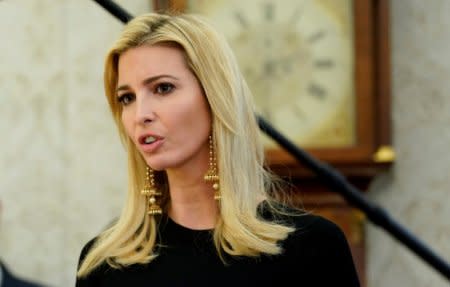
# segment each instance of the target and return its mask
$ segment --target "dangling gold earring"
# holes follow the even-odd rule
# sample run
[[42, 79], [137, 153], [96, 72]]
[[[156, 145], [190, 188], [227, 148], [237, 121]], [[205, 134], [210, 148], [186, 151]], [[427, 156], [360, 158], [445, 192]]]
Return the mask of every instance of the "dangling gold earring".
[[217, 166], [216, 155], [212, 137], [210, 134], [209, 139], [209, 168], [207, 172], [204, 177], [205, 182], [212, 182], [213, 184], [212, 186], [214, 190], [214, 199], [216, 200], [220, 200], [221, 196], [219, 188], [219, 177], [217, 173]]
[[140, 193], [148, 198], [148, 209], [147, 214], [149, 215], [153, 215], [162, 214], [162, 210], [160, 206], [156, 203], [156, 197], [162, 195], [161, 192], [157, 191], [155, 185], [154, 178], [154, 174], [153, 170], [149, 167], [147, 165], [146, 176], [145, 186], [144, 189]]

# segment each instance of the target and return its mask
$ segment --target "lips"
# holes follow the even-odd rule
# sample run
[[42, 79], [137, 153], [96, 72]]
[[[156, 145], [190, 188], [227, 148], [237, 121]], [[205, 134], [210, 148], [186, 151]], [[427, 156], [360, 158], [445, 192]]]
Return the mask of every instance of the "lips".
[[163, 138], [157, 135], [151, 134], [144, 134], [138, 138], [138, 142], [141, 144], [145, 145], [146, 144], [151, 144], [158, 140], [162, 139]]
[[164, 138], [160, 136], [153, 134], [143, 134], [138, 138], [139, 146], [142, 151], [147, 153], [151, 153], [157, 150], [163, 143]]

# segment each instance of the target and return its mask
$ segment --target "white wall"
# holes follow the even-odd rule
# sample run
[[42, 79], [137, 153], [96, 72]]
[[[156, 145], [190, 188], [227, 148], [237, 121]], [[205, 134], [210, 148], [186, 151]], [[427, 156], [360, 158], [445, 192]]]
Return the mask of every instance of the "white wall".
[[[27, 278], [32, 278], [52, 286], [73, 286], [78, 256], [82, 245], [119, 214], [126, 184], [126, 172], [125, 153], [120, 145], [103, 93], [102, 74], [104, 54], [124, 25], [93, 1], [67, 0], [2, 0], [0, 4], [0, 34], [2, 38], [0, 46], [0, 144], [2, 148], [0, 155], [0, 197], [3, 207], [1, 214], [0, 255], [12, 271]], [[151, 1], [139, 0], [118, 1], [134, 15], [149, 11]]]
[[[370, 197], [386, 209], [396, 219], [445, 260], [450, 263], [450, 75], [450, 0], [391, 0], [392, 68], [393, 139], [398, 158], [392, 170], [379, 178], [373, 183], [369, 192]], [[397, 286], [449, 286], [449, 281], [444, 281], [443, 277], [387, 233], [371, 225], [368, 229], [368, 287]]]

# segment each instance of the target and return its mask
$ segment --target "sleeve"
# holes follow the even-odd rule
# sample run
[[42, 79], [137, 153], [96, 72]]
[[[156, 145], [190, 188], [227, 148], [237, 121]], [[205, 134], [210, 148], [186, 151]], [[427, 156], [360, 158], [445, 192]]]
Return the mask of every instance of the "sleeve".
[[317, 266], [321, 273], [323, 273], [321, 277], [323, 281], [319, 286], [336, 286], [359, 287], [360, 283], [349, 244], [342, 230], [334, 223], [322, 217], [318, 217], [316, 223], [315, 223], [317, 231], [316, 240], [318, 248], [317, 249]]
[[[296, 266], [300, 266], [307, 282], [316, 287], [343, 286], [348, 287], [359, 287], [360, 283], [349, 245], [343, 232], [338, 225], [329, 220], [317, 215], [308, 215], [304, 216], [300, 216], [296, 223], [297, 231], [291, 235], [287, 247], [292, 257], [292, 262], [296, 262]], [[301, 262], [300, 265], [297, 262]]]

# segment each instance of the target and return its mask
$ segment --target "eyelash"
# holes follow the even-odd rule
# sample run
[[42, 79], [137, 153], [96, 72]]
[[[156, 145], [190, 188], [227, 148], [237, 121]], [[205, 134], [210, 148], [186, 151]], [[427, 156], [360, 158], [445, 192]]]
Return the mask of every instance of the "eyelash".
[[[158, 84], [155, 86], [154, 93], [157, 94], [162, 94], [162, 95], [170, 93], [176, 87], [173, 84], [165, 82]], [[161, 89], [162, 87], [167, 88], [169, 88], [169, 91], [161, 91]]]
[[131, 102], [134, 98], [134, 95], [130, 93], [126, 93], [121, 95], [118, 97], [118, 102], [122, 104], [124, 106], [125, 106], [131, 103]]
[[[156, 85], [153, 92], [154, 94], [165, 95], [171, 93], [175, 87], [173, 84], [164, 82]], [[130, 93], [125, 93], [119, 96], [118, 97], [118, 102], [125, 106], [129, 104], [133, 101], [135, 97], [134, 94]]]

